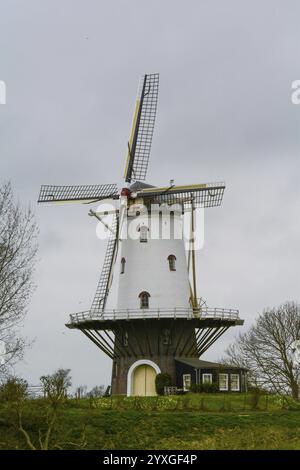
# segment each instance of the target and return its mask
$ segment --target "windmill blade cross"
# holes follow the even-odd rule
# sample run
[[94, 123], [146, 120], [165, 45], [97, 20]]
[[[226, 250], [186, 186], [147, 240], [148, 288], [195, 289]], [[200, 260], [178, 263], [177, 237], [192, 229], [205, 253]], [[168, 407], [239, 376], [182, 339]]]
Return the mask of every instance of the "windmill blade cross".
[[159, 83], [159, 74], [147, 74], [142, 79], [136, 103], [130, 141], [128, 145], [128, 152], [124, 176], [127, 183], [133, 180], [145, 180], [147, 171], [151, 147], [156, 115]]
[[64, 186], [42, 185], [39, 194], [38, 203], [76, 202], [87, 203], [96, 202], [103, 199], [111, 198], [115, 199], [118, 198], [118, 189], [116, 184], [105, 184], [103, 185], [88, 185]]

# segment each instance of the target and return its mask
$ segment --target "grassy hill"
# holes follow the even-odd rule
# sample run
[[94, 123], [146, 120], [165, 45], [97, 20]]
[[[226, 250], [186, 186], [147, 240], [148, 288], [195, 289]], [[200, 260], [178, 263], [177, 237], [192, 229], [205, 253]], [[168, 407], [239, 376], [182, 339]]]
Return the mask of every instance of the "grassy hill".
[[[50, 448], [67, 449], [81, 448], [84, 434], [85, 449], [261, 449], [300, 449], [300, 408], [297, 403], [277, 396], [268, 396], [260, 397], [258, 402], [250, 395], [200, 394], [179, 397], [124, 398], [120, 397], [91, 400], [86, 399], [76, 400], [68, 400], [62, 408], [50, 442]], [[46, 416], [47, 402], [43, 399], [36, 399], [25, 402], [23, 414], [23, 426], [37, 445], [39, 432], [43, 433], [46, 429]], [[0, 449], [27, 449], [25, 438], [14, 427], [14, 419], [10, 409], [5, 403], [0, 403]]]

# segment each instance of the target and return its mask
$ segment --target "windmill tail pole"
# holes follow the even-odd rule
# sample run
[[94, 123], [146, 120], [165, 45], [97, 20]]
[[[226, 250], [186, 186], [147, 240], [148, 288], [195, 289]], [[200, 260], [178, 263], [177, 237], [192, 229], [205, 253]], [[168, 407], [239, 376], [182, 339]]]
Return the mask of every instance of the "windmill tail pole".
[[195, 229], [195, 225], [194, 214], [195, 208], [194, 203], [194, 199], [192, 199], [191, 221], [191, 247], [192, 267], [193, 291], [193, 307], [198, 310], [199, 307], [197, 299], [197, 291], [196, 274], [196, 270], [195, 249], [195, 235], [194, 237]]

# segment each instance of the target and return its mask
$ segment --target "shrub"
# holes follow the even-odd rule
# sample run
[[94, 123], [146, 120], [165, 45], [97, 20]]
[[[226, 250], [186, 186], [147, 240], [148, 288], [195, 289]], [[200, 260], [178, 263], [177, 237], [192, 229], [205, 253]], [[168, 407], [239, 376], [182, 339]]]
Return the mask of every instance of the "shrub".
[[23, 402], [28, 396], [28, 382], [18, 377], [12, 377], [14, 376], [8, 378], [6, 382], [1, 385], [0, 390], [0, 399], [4, 401], [10, 402], [19, 403]]
[[194, 393], [200, 393], [202, 392], [201, 388], [201, 384], [191, 384], [190, 389], [191, 392]]
[[202, 384], [202, 392], [205, 393], [215, 393], [219, 391], [218, 389], [218, 385], [215, 383], [207, 383], [207, 382]]
[[209, 383], [205, 382], [207, 383], [197, 384], [192, 384], [190, 388], [190, 391], [194, 393], [215, 393], [219, 391], [218, 389], [218, 385], [215, 383]]
[[163, 395], [164, 393], [164, 387], [172, 385], [171, 384], [171, 378], [169, 374], [165, 373], [159, 373], [161, 374], [157, 374], [155, 381], [156, 391], [158, 395]]
[[299, 411], [300, 409], [300, 405], [299, 401], [296, 400], [292, 397], [285, 396], [285, 407], [287, 410], [294, 411]]

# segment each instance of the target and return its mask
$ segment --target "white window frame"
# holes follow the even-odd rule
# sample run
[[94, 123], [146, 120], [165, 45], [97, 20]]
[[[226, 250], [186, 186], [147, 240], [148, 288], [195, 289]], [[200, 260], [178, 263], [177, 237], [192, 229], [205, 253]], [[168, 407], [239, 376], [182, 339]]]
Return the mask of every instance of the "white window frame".
[[[233, 391], [240, 391], [240, 375], [236, 373], [232, 374], [230, 374], [230, 390]], [[233, 376], [237, 377], [238, 381], [237, 379], [237, 388], [233, 388], [232, 385], [232, 378]]]
[[[222, 391], [228, 391], [229, 380], [229, 376], [228, 373], [219, 373], [219, 390]], [[226, 379], [226, 386], [221, 388], [220, 381], [221, 376], [224, 376]]]
[[[205, 383], [210, 383], [211, 385], [212, 381], [212, 373], [203, 373], [202, 376], [202, 381], [203, 385]], [[209, 380], [208, 381], [204, 379], [209, 378]]]
[[[191, 374], [183, 374], [183, 389], [184, 391], [188, 391], [190, 386], [191, 386]], [[186, 384], [186, 381], [187, 377], [189, 382], [189, 388]]]

